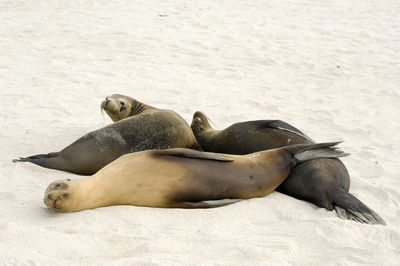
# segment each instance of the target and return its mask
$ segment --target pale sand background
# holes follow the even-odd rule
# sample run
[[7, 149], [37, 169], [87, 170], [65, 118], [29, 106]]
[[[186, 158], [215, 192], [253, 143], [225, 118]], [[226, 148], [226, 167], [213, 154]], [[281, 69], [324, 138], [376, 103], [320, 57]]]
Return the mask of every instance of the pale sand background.
[[[306, 0], [246, 1], [127, 1], [10, 1], [0, 0], [0, 265], [66, 265], [77, 264], [100, 265], [152, 264], [159, 265], [179, 264], [198, 265], [395, 265], [400, 263], [400, 162], [400, 106], [400, 1], [353, 0], [319, 1]], [[195, 110], [203, 110], [221, 129], [235, 122], [258, 119], [282, 119], [296, 126], [318, 141], [344, 140], [342, 148], [353, 155], [344, 159], [352, 178], [351, 192], [386, 219], [388, 226], [369, 226], [339, 219], [335, 214], [275, 192], [264, 198], [248, 200], [226, 207], [206, 210], [157, 209], [126, 206], [119, 206], [66, 214], [54, 213], [45, 208], [42, 197], [46, 187], [53, 180], [77, 176], [28, 164], [11, 164], [12, 158], [59, 150], [86, 133], [109, 124], [111, 120], [101, 116], [99, 105], [104, 96], [117, 92], [126, 94], [153, 106], [174, 109], [189, 122]]]

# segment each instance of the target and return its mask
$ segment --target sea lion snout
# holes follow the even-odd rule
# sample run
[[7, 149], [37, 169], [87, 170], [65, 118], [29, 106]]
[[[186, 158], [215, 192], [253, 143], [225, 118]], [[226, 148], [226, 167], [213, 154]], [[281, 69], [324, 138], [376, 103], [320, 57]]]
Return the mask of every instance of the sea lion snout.
[[195, 134], [207, 129], [212, 129], [211, 124], [210, 126], [209, 120], [206, 115], [199, 111], [196, 111], [193, 116], [191, 127], [193, 131]]
[[202, 127], [203, 121], [200, 117], [193, 117], [192, 123], [191, 124], [191, 128], [194, 133], [196, 133], [200, 131], [203, 131], [204, 129], [203, 125]]
[[111, 100], [107, 97], [101, 102], [101, 108], [105, 110], [106, 109], [108, 105]]

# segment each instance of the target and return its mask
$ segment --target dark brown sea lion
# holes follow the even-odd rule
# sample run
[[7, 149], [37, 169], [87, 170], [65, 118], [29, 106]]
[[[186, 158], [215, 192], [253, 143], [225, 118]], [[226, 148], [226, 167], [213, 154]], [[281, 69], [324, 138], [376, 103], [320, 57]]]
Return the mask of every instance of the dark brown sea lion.
[[[376, 213], [355, 197], [349, 193], [350, 181], [349, 175], [347, 170], [343, 163], [338, 159], [329, 159], [323, 158], [304, 162], [293, 168], [289, 176], [276, 190], [299, 199], [311, 202], [330, 211], [335, 209], [339, 217], [364, 223], [377, 224], [385, 224], [384, 220]], [[196, 112], [193, 117], [191, 127], [199, 143], [202, 147], [204, 151], [232, 154], [247, 154], [263, 150], [281, 147], [292, 144], [307, 144], [314, 143], [309, 137], [294, 127], [280, 120], [263, 120], [242, 122], [234, 124], [223, 130], [214, 130], [209, 123], [207, 118], [202, 112]]]
[[66, 179], [53, 182], [47, 188], [44, 199], [45, 204], [51, 208], [61, 211], [69, 212], [114, 205], [133, 205], [155, 207], [178, 208], [200, 208], [220, 206], [220, 204], [209, 204], [203, 201], [227, 199], [245, 199], [264, 196], [273, 191], [288, 175], [292, 167], [303, 161], [324, 157], [339, 157], [348, 155], [333, 147], [338, 143], [324, 143], [320, 144], [293, 145], [282, 148], [254, 153], [247, 155], [230, 155], [209, 153], [180, 148], [137, 152], [124, 155], [103, 168], [92, 176], [75, 180]]
[[[120, 95], [114, 95], [106, 98], [102, 105], [104, 110], [115, 120], [122, 118], [126, 115], [125, 113], [129, 110], [127, 117], [112, 124], [87, 134], [65, 148], [61, 151], [47, 154], [41, 154], [18, 159], [13, 161], [26, 162], [30, 162], [48, 168], [62, 170], [85, 175], [90, 175], [95, 173], [100, 169], [112, 161], [124, 154], [138, 151], [156, 149], [179, 148], [200, 148], [188, 124], [183, 118], [173, 111], [169, 110], [158, 109], [135, 100], [129, 97]], [[121, 96], [127, 101], [122, 105]], [[124, 110], [120, 105], [125, 106]]]

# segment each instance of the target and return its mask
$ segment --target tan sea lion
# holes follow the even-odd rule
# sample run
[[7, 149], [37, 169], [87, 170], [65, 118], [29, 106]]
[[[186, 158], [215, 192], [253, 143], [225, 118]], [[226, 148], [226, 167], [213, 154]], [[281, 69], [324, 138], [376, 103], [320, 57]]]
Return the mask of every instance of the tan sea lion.
[[159, 109], [142, 103], [129, 97], [120, 95], [113, 95], [105, 99], [102, 104], [103, 109], [108, 113], [113, 120], [117, 122], [87, 134], [74, 142], [59, 152], [35, 155], [24, 158], [13, 160], [15, 162], [30, 162], [48, 168], [62, 170], [85, 175], [90, 175], [95, 173], [103, 167], [123, 154], [145, 150], [175, 148], [200, 148], [187, 122], [180, 116], [176, 113], [170, 110]]
[[[353, 220], [364, 223], [377, 224], [385, 224], [384, 220], [376, 213], [355, 197], [349, 193], [350, 181], [348, 172], [344, 164], [338, 159], [323, 158], [305, 162], [300, 164], [293, 168], [289, 176], [276, 190], [299, 199], [313, 203], [330, 211], [335, 209], [339, 217], [345, 219]], [[247, 154], [263, 150], [272, 149], [292, 144], [309, 144], [314, 143], [309, 137], [296, 128], [280, 120], [261, 120], [236, 123], [223, 130], [214, 130], [211, 126], [206, 116], [200, 112], [196, 112], [193, 116], [191, 127], [199, 143], [202, 147], [204, 151], [232, 154]]]
[[173, 208], [198, 208], [215, 207], [203, 201], [211, 200], [232, 199], [245, 199], [264, 196], [273, 191], [288, 175], [292, 167], [301, 162], [317, 158], [339, 157], [348, 155], [333, 147], [338, 143], [321, 143], [323, 144], [299, 145], [293, 145], [278, 149], [263, 151], [247, 155], [232, 155], [209, 153], [179, 148], [163, 150], [142, 151], [124, 155], [109, 164], [92, 176], [75, 180], [66, 179], [53, 182], [48, 187], [45, 193], [44, 202], [49, 207], [61, 211], [70, 212], [114, 205], [130, 205]]

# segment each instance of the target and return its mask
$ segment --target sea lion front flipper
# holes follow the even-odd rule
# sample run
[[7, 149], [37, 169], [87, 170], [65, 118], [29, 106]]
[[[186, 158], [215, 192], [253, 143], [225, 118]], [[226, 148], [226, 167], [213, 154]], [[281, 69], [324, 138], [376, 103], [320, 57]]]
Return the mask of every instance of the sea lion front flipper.
[[174, 204], [173, 207], [178, 208], [212, 208], [225, 206], [233, 204], [239, 201], [241, 201], [241, 199], [222, 199], [220, 200], [198, 201], [199, 202], [183, 202]]
[[294, 133], [303, 137], [312, 142], [314, 142], [311, 138], [298, 129], [287, 123], [281, 120], [258, 120], [254, 121], [249, 121], [248, 123], [252, 124], [257, 127], [260, 128], [269, 128], [278, 129]]
[[195, 150], [182, 148], [176, 148], [172, 149], [160, 150], [156, 151], [156, 154], [161, 156], [166, 155], [173, 156], [190, 158], [199, 159], [212, 160], [226, 162], [230, 162], [234, 161], [234, 159], [218, 154], [215, 153], [203, 152]]

